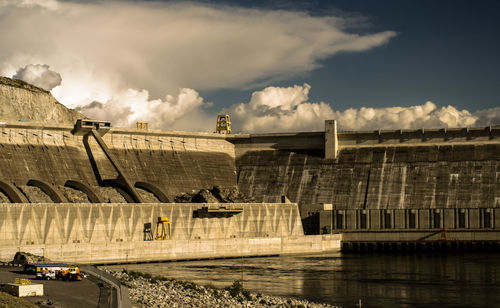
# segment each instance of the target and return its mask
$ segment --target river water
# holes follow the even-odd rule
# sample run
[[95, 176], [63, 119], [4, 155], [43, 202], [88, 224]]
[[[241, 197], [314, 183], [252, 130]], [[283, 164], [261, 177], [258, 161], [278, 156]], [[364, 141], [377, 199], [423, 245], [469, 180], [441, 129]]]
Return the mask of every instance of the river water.
[[500, 253], [453, 253], [397, 255], [389, 254], [345, 254], [337, 253], [308, 256], [291, 256], [190, 261], [106, 266], [115, 270], [125, 268], [203, 284], [211, 284], [218, 287], [228, 286], [235, 280], [243, 280], [244, 288], [256, 292], [275, 295], [298, 297], [317, 302], [323, 302], [354, 308], [361, 298], [362, 307], [500, 307]]

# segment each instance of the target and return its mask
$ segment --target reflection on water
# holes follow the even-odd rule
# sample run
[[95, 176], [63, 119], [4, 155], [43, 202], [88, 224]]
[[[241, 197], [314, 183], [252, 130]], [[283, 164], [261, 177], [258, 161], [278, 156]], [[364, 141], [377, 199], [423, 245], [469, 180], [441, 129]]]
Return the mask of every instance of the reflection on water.
[[361, 298], [365, 307], [500, 307], [500, 253], [464, 254], [449, 254], [392, 255], [388, 254], [340, 254], [231, 259], [175, 262], [108, 266], [111, 270], [125, 268], [200, 283], [224, 287], [243, 277], [244, 287], [255, 292], [286, 296], [293, 296], [319, 302], [326, 302], [352, 308]]

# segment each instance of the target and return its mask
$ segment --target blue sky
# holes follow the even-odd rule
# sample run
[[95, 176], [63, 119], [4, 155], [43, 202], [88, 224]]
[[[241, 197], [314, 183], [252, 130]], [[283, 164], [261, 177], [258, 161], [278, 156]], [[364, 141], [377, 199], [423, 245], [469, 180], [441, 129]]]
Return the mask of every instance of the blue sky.
[[[430, 100], [441, 106], [453, 105], [461, 109], [475, 110], [500, 106], [500, 1], [429, 0], [411, 1], [393, 0], [375, 1], [367, 0], [345, 1], [277, 1], [273, 4], [268, 1], [238, 1], [241, 5], [253, 7], [266, 7], [274, 9], [292, 9], [305, 10], [313, 14], [325, 15], [331, 13], [352, 14], [365, 17], [369, 23], [363, 31], [372, 32], [392, 30], [399, 34], [387, 44], [368, 51], [335, 55], [320, 62], [322, 67], [300, 76], [272, 84], [278, 86], [308, 83], [312, 86], [309, 96], [312, 101], [326, 101], [337, 109], [358, 108], [365, 106], [377, 107], [406, 106], [421, 104]], [[227, 106], [237, 101], [246, 101], [254, 89], [246, 91], [233, 89], [229, 90], [200, 92], [208, 99]]]
[[337, 119], [342, 130], [400, 129], [500, 125], [500, 58], [500, 4], [496, 1], [429, 0], [411, 1], [396, 0], [320, 1], [110, 1], [7, 0], [0, 3], [0, 28], [10, 31], [0, 31], [0, 75], [21, 79], [47, 89], [64, 105], [78, 110], [88, 117], [112, 121], [114, 126], [134, 127], [136, 121], [149, 122], [149, 127], [180, 130], [213, 131], [216, 114], [230, 113], [236, 132], [322, 131], [325, 119]]

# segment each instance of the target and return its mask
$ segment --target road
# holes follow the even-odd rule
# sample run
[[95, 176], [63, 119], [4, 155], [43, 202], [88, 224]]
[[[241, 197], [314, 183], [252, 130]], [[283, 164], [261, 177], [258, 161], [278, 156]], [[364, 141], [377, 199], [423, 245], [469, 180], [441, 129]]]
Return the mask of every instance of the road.
[[50, 307], [97, 307], [101, 308], [105, 307], [109, 307], [113, 300], [116, 301], [116, 290], [97, 278], [90, 275], [81, 281], [35, 280], [33, 274], [26, 274], [22, 272], [22, 268], [0, 265], [0, 284], [13, 283], [16, 278], [20, 278], [31, 279], [32, 283], [40, 283], [44, 285], [44, 296], [40, 297], [25, 297], [26, 300], [34, 303], [50, 301], [55, 304]]

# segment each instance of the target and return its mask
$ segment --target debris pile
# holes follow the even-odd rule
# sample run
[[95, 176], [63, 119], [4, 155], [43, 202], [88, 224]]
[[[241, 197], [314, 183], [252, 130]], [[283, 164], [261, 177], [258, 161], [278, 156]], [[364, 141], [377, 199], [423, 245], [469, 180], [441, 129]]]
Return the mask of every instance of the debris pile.
[[42, 256], [35, 255], [27, 252], [17, 252], [14, 257], [12, 263], [12, 264], [16, 264], [24, 266], [26, 264], [32, 264], [45, 263], [50, 262], [50, 260]]
[[246, 203], [255, 202], [254, 198], [246, 196], [240, 192], [237, 187], [231, 187], [223, 188], [215, 186], [210, 189], [203, 189], [189, 193], [185, 193], [174, 198], [174, 202], [179, 203]]

